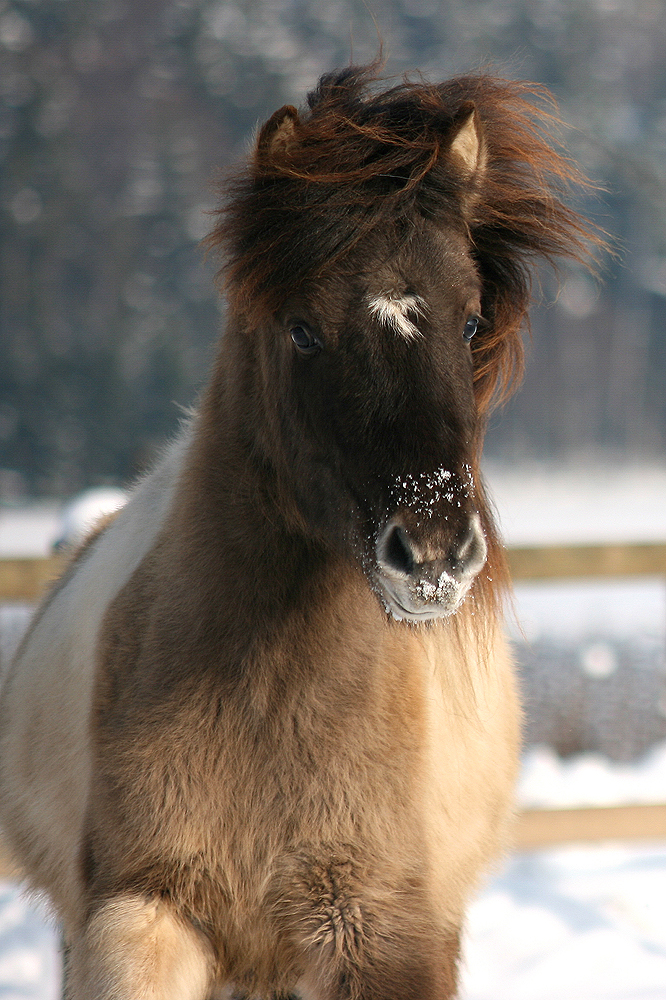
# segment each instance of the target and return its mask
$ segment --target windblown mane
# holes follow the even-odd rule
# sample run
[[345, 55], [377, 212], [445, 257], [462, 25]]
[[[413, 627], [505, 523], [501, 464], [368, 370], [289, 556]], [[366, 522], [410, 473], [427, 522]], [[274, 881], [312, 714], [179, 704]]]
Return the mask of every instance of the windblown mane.
[[[479, 75], [463, 76], [438, 85], [407, 80], [387, 90], [377, 90], [376, 65], [350, 68], [324, 77], [308, 98], [308, 109], [300, 118], [295, 108], [282, 109], [291, 117], [293, 142], [270, 143], [271, 121], [263, 130], [255, 160], [234, 181], [208, 244], [224, 250], [227, 259], [221, 273], [233, 308], [255, 321], [273, 312], [308, 279], [315, 278], [376, 227], [393, 225], [398, 239], [406, 239], [418, 216], [465, 226], [484, 286], [483, 312], [488, 326], [474, 341], [475, 385], [480, 416], [486, 414], [492, 402], [508, 396], [522, 372], [523, 352], [520, 332], [527, 319], [532, 267], [541, 257], [551, 262], [560, 255], [589, 260], [588, 245], [601, 242], [561, 197], [572, 184], [586, 184], [575, 165], [559, 150], [548, 133], [559, 125], [550, 93], [540, 86]], [[469, 179], [452, 167], [447, 145], [453, 130], [475, 107], [482, 136], [483, 168], [470, 196]]]

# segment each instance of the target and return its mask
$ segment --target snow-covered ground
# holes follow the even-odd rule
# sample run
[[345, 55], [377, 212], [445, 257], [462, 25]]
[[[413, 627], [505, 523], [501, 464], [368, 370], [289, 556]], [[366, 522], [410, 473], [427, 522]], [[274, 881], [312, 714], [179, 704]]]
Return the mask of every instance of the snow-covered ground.
[[20, 558], [43, 557], [51, 554], [54, 545], [62, 533], [64, 505], [51, 501], [30, 503], [23, 506], [0, 507], [0, 558]]
[[612, 465], [581, 459], [576, 465], [563, 467], [553, 463], [508, 467], [490, 462], [483, 469], [505, 538], [509, 545], [576, 544], [611, 542], [641, 542], [666, 541], [666, 464], [636, 465], [621, 463]]
[[503, 870], [474, 903], [469, 914], [462, 993], [463, 1000], [664, 1000], [666, 996], [666, 836], [660, 845], [637, 845], [565, 846], [557, 849], [519, 854], [510, 859]]
[[[510, 856], [470, 908], [466, 938], [462, 996], [465, 1000], [666, 1000], [666, 830], [661, 844], [570, 846]], [[574, 471], [545, 466], [508, 470], [491, 466], [486, 471], [508, 544], [516, 545], [618, 541], [666, 541], [666, 467], [612, 467], [587, 464]], [[581, 664], [591, 675], [601, 677], [612, 668], [611, 641], [664, 644], [666, 629], [666, 590], [663, 579], [522, 585], [517, 588], [517, 615], [527, 639], [582, 643]], [[522, 805], [555, 807], [622, 802], [666, 801], [666, 743], [659, 743], [634, 764], [616, 764], [598, 755], [587, 754], [562, 761], [549, 748], [532, 747], [525, 758], [519, 793]], [[21, 898], [15, 885], [0, 883], [0, 1000], [56, 1000], [59, 962], [55, 934], [41, 912]], [[0, 511], [0, 556], [46, 554], [62, 529], [58, 506], [38, 506], [26, 511]]]
[[9, 881], [0, 881], [0, 999], [5, 1000], [58, 1000], [60, 993], [60, 973], [61, 967], [56, 930], [43, 909], [23, 896], [16, 883]]

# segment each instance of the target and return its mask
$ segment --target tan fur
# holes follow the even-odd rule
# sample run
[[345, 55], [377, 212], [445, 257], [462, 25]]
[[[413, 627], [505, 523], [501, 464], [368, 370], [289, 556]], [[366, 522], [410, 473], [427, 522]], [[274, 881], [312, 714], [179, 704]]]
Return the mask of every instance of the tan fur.
[[[517, 734], [514, 691], [509, 663], [498, 635], [490, 671], [485, 656], [461, 664], [459, 644], [445, 627], [420, 631], [384, 621], [380, 648], [367, 647], [382, 613], [363, 581], [350, 580], [345, 588], [334, 575], [327, 585], [329, 603], [321, 619], [357, 617], [355, 636], [347, 640], [342, 670], [334, 638], [319, 630], [317, 691], [305, 676], [275, 713], [292, 719], [288, 727], [270, 720], [270, 705], [277, 695], [268, 681], [255, 695], [255, 719], [232, 720], [220, 746], [215, 691], [207, 688], [188, 701], [176, 687], [167, 725], [152, 733], [146, 760], [139, 759], [127, 837], [106, 860], [130, 893], [129, 903], [101, 910], [77, 945], [83, 902], [77, 859], [90, 780], [90, 745], [80, 708], [90, 697], [90, 679], [80, 658], [71, 663], [63, 606], [68, 587], [41, 621], [5, 694], [4, 713], [11, 713], [14, 699], [33, 702], [29, 728], [13, 734], [4, 723], [3, 813], [18, 852], [36, 885], [49, 887], [75, 948], [71, 977], [70, 997], [204, 997], [232, 982], [265, 996], [273, 989], [301, 989], [305, 995], [327, 996], [339, 955], [340, 968], [360, 962], [366, 921], [388, 941], [415, 938], [409, 950], [418, 957], [424, 930], [414, 912], [422, 912], [426, 932], [434, 920], [442, 942], [455, 939], [470, 889], [503, 840], [515, 770]], [[132, 626], [151, 590], [142, 573], [133, 574], [103, 621], [102, 645]], [[142, 933], [143, 900], [155, 897], [178, 898], [180, 916], [212, 940], [215, 964], [184, 924], [163, 918], [164, 930]], [[187, 992], [176, 993], [171, 970], [140, 991], [136, 963], [158, 963], [164, 934], [170, 957], [196, 969]], [[314, 653], [304, 649], [298, 621], [285, 628], [274, 655], [278, 665], [292, 666]], [[136, 810], [150, 825], [151, 854], [162, 859], [156, 872], [139, 857], [131, 820]], [[76, 587], [79, 601], [90, 585], [95, 565], [110, 557], [116, 539], [101, 537]], [[47, 640], [56, 659], [57, 691], [30, 672]], [[138, 524], [147, 483], [122, 515]], [[200, 785], [193, 777], [212, 768], [215, 784]], [[457, 949], [453, 946], [446, 976], [454, 984]], [[159, 559], [152, 566], [152, 586], [163, 579]], [[131, 566], [139, 554], [129, 543], [122, 548]], [[131, 670], [122, 651], [112, 671]], [[206, 990], [195, 986], [206, 969]], [[261, 723], [262, 747], [252, 737]], [[450, 693], [466, 677], [460, 697]]]
[[75, 941], [67, 960], [67, 982], [70, 995], [90, 997], [99, 1000], [129, 1000], [138, 996], [143, 1000], [206, 1000], [213, 961], [211, 948], [205, 937], [175, 915], [166, 903], [135, 897], [118, 897], [104, 904], [89, 921], [83, 936]]
[[472, 108], [462, 123], [451, 144], [451, 152], [460, 158], [465, 170], [471, 175], [475, 174], [482, 166], [482, 152], [481, 139], [479, 133], [476, 111]]

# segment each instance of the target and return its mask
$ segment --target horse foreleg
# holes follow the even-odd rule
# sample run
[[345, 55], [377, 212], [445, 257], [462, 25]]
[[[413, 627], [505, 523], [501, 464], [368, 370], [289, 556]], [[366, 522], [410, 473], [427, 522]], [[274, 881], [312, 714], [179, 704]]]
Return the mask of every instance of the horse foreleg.
[[[416, 942], [413, 938], [401, 941], [400, 936], [386, 936], [378, 948], [373, 948], [371, 943], [353, 958], [319, 956], [311, 966], [298, 987], [303, 1000], [454, 1000], [458, 994], [459, 933], [451, 932], [447, 937]], [[390, 949], [385, 948], [390, 941]]]
[[96, 909], [79, 934], [69, 944], [65, 977], [67, 1000], [205, 1000], [212, 980], [213, 954], [208, 940], [190, 924], [180, 919], [168, 905], [161, 901], [129, 896], [109, 900]]

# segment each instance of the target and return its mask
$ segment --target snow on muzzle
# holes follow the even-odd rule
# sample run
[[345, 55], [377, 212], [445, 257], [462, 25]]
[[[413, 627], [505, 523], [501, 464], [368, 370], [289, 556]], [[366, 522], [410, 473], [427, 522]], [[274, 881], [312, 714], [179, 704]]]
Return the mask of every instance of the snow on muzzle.
[[380, 595], [387, 609], [395, 618], [418, 622], [449, 616], [457, 610], [486, 561], [487, 545], [478, 514], [472, 512], [456, 533], [456, 537], [446, 548], [439, 550], [413, 536], [400, 515], [392, 517], [380, 531], [376, 544], [376, 579]]

